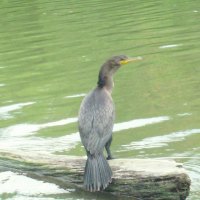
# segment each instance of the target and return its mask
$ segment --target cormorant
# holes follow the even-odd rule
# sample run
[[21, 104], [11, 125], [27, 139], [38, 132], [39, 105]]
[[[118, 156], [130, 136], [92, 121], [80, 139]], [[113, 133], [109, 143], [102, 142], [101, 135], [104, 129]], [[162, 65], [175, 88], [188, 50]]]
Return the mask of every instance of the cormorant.
[[82, 143], [85, 148], [87, 154], [87, 158], [84, 175], [84, 186], [86, 190], [93, 192], [102, 190], [106, 188], [112, 180], [112, 172], [110, 167], [108, 163], [103, 154], [104, 146], [108, 155], [107, 159], [112, 159], [110, 147], [112, 140], [112, 133], [115, 115], [115, 111], [113, 101], [111, 95], [112, 90], [114, 85], [113, 80], [113, 76], [116, 71], [123, 65], [133, 61], [141, 60], [141, 57], [129, 58], [123, 54], [119, 56], [115, 56], [106, 61], [102, 66], [99, 72], [97, 87], [90, 92], [83, 100], [80, 107], [78, 121], [79, 131]]

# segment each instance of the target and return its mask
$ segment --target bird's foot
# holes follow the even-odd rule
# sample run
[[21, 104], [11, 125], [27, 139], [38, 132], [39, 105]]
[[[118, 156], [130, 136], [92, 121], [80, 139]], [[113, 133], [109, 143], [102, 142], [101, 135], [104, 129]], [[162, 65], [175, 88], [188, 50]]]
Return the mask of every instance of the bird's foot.
[[114, 159], [114, 157], [110, 155], [107, 155], [109, 156], [105, 159], [110, 160]]

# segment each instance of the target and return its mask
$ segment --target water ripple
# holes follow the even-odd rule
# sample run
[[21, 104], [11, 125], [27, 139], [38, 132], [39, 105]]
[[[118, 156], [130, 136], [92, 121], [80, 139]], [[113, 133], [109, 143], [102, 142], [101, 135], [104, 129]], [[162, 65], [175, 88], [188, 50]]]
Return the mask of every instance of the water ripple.
[[[43, 124], [21, 124], [12, 126], [5, 128], [0, 129], [0, 134], [1, 138], [0, 143], [0, 150], [4, 151], [8, 151], [15, 152], [16, 150], [20, 150], [37, 153], [37, 152], [50, 153], [60, 152], [71, 149], [77, 145], [80, 141], [79, 133], [78, 132], [70, 134], [65, 136], [54, 138], [44, 138], [33, 136], [41, 129], [56, 126], [66, 125], [67, 124], [77, 122], [78, 118], [67, 118], [69, 119], [58, 120], [60, 121], [51, 122]], [[165, 115], [160, 117], [149, 118], [143, 119], [138, 119], [120, 123], [115, 123], [113, 132], [116, 132], [128, 129], [140, 127], [145, 126], [151, 124], [159, 123], [171, 119]], [[23, 137], [28, 136], [30, 137]], [[15, 137], [15, 139], [12, 138]]]
[[5, 171], [7, 172], [1, 172], [0, 175], [0, 194], [9, 193], [15, 193], [20, 194], [25, 196], [30, 195], [38, 195], [45, 194], [43, 195], [56, 194], [69, 193], [69, 191], [60, 188], [56, 185], [51, 183], [46, 183], [42, 181], [37, 180], [27, 177], [24, 175], [16, 173], [9, 171]]
[[158, 47], [161, 49], [169, 48], [173, 48], [178, 47], [183, 45], [181, 44], [168, 44], [170, 45], [165, 45]]
[[33, 135], [37, 133], [37, 131], [38, 131], [45, 128], [57, 126], [60, 126], [72, 123], [77, 122], [77, 118], [68, 118], [66, 119], [60, 120], [58, 121], [41, 124], [20, 124], [12, 126], [5, 128], [0, 129], [0, 136], [5, 138], [12, 137], [20, 137], [24, 136]]
[[157, 148], [165, 146], [169, 145], [168, 144], [168, 143], [177, 141], [181, 141], [185, 139], [185, 137], [187, 137], [194, 134], [198, 134], [200, 133], [200, 129], [192, 129], [190, 130], [180, 131], [171, 133], [166, 135], [160, 136], [158, 136], [146, 138], [140, 141], [132, 142], [130, 144], [124, 145], [123, 146], [124, 149], [129, 150], [135, 150], [144, 149], [153, 148]]
[[12, 118], [12, 114], [11, 116], [10, 112], [21, 109], [22, 108], [25, 106], [31, 105], [35, 103], [36, 102], [28, 102], [24, 103], [19, 103], [11, 105], [0, 107], [0, 119], [5, 119]]
[[137, 119], [125, 122], [115, 124], [114, 127], [113, 131], [119, 131], [129, 129], [131, 128], [135, 128], [151, 124], [158, 123], [171, 119], [167, 116], [159, 116], [161, 117], [157, 117], [142, 119]]
[[200, 193], [200, 189], [199, 191], [200, 185], [200, 169], [199, 165], [200, 157], [197, 158], [199, 159], [195, 158], [190, 160], [184, 164], [184, 166], [187, 170], [192, 181], [191, 182], [191, 190], [192, 196], [193, 197], [189, 196], [188, 200], [193, 200], [193, 198], [199, 199]]
[[82, 94], [77, 94], [73, 95], [65, 96], [65, 98], [72, 98], [83, 97], [87, 95], [84, 93], [80, 93]]

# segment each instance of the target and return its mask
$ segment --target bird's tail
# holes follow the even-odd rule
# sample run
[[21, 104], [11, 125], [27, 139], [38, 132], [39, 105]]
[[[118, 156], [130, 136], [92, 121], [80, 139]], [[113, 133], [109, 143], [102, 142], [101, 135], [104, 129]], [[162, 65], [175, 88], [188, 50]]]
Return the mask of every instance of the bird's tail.
[[103, 154], [96, 155], [92, 155], [88, 154], [88, 158], [86, 162], [84, 177], [84, 186], [86, 189], [87, 190], [93, 192], [102, 190], [106, 188], [112, 180], [112, 172], [110, 167], [108, 163]]

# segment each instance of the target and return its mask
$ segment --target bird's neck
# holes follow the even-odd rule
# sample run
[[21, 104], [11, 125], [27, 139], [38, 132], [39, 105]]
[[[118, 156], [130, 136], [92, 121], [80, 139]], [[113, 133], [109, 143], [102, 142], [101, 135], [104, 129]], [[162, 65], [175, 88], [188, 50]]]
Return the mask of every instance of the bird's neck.
[[100, 72], [99, 75], [98, 83], [97, 83], [99, 88], [104, 88], [110, 93], [112, 93], [112, 90], [114, 86], [113, 77], [111, 76], [104, 75], [104, 74]]

